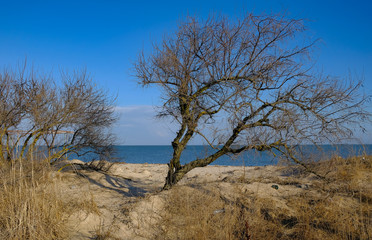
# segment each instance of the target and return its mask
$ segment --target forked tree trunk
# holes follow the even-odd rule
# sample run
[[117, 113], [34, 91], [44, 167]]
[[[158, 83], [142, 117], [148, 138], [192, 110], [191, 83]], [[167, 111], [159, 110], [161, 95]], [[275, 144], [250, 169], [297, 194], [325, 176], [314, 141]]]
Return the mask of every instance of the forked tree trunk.
[[180, 180], [181, 180], [184, 175], [187, 173], [179, 170], [181, 169], [177, 169], [169, 167], [168, 169], [168, 173], [165, 182], [165, 186], [164, 184], [163, 190], [167, 190], [171, 188], [173, 186]]
[[168, 173], [165, 182], [165, 186], [164, 184], [163, 190], [167, 190], [169, 189], [179, 182], [184, 176], [187, 173], [193, 169], [197, 167], [202, 167], [204, 166], [201, 161], [202, 160], [196, 160], [191, 163], [193, 163], [192, 165], [188, 164], [187, 164], [183, 166], [178, 169], [169, 167], [171, 165], [168, 165]]
[[168, 173], [165, 182], [165, 186], [164, 184], [163, 190], [167, 190], [169, 189], [179, 181], [187, 172], [183, 172], [184, 166], [181, 166], [180, 160], [181, 152], [180, 148], [175, 148], [174, 152], [173, 157], [169, 163], [168, 166]]
[[179, 181], [187, 172], [182, 171], [183, 167], [185, 166], [181, 166], [180, 159], [182, 153], [185, 148], [188, 141], [191, 138], [192, 134], [186, 134], [185, 141], [179, 142], [185, 130], [184, 126], [178, 133], [176, 137], [172, 143], [173, 151], [173, 156], [168, 165], [168, 173], [165, 181], [165, 185], [163, 186], [163, 190], [167, 190], [169, 189]]
[[[206, 158], [202, 159], [197, 159], [182, 166], [180, 165], [179, 158], [178, 160], [172, 159], [170, 163], [169, 165], [168, 163], [168, 172], [163, 190], [167, 190], [169, 189], [181, 180], [184, 176], [184, 175], [193, 169], [199, 167], [204, 167], [215, 161], [218, 158], [224, 154], [224, 150], [221, 150], [216, 153], [211, 155]], [[173, 167], [176, 166], [178, 167]]]

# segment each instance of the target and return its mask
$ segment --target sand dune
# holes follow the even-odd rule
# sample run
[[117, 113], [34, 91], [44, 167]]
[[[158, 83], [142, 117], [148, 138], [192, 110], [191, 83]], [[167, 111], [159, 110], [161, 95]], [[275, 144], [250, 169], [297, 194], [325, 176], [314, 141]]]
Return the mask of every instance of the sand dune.
[[[164, 209], [170, 196], [175, 193], [173, 189], [166, 191], [161, 191], [167, 171], [167, 165], [159, 164], [137, 164], [117, 163], [113, 165], [106, 171], [97, 171], [83, 168], [83, 162], [74, 159], [76, 166], [64, 168], [62, 172], [54, 173], [54, 178], [58, 181], [64, 196], [85, 202], [81, 206], [81, 211], [75, 212], [69, 219], [70, 228], [72, 233], [72, 239], [98, 239], [97, 236], [106, 236], [102, 239], [155, 239], [154, 236], [159, 235], [164, 217]], [[191, 171], [178, 183], [176, 188], [181, 189], [178, 193], [181, 200], [192, 198], [194, 193], [187, 193], [188, 189], [200, 191], [206, 196], [217, 196], [212, 202], [222, 198], [225, 204], [239, 202], [239, 198], [246, 196], [255, 199], [266, 199], [263, 205], [267, 205], [267, 209], [277, 208], [286, 213], [289, 217], [298, 214], [290, 207], [292, 199], [301, 199], [304, 195], [310, 202], [314, 199], [327, 199], [324, 201], [332, 201], [337, 198], [324, 195], [324, 186], [320, 179], [313, 174], [304, 172], [299, 166], [290, 167], [280, 166], [248, 167], [222, 166], [209, 166], [202, 168], [197, 168]], [[361, 182], [359, 188], [368, 193], [372, 192], [371, 186], [364, 183], [371, 182], [372, 177], [368, 170], [360, 176]], [[354, 204], [353, 195], [348, 198], [340, 197], [345, 204]], [[217, 213], [225, 211], [217, 206], [211, 211]], [[338, 187], [328, 184], [330, 194]]]

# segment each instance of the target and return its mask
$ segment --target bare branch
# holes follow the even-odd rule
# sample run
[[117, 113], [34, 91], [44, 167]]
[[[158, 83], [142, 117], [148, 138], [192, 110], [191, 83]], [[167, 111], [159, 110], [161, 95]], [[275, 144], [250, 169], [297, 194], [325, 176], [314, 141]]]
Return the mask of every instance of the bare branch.
[[[309, 67], [308, 57], [316, 41], [303, 42], [308, 38], [304, 35], [305, 29], [302, 19], [289, 19], [285, 16], [277, 15], [258, 16], [246, 15], [241, 19], [230, 20], [224, 17], [212, 17], [203, 22], [195, 18], [187, 18], [172, 36], [164, 38], [160, 45], [155, 44], [153, 54], [146, 56], [142, 52], [135, 66], [137, 79], [143, 86], [156, 85], [162, 90], [164, 100], [161, 115], [169, 117], [179, 122], [180, 128], [172, 144], [174, 153], [169, 165], [169, 171], [164, 188], [168, 188], [179, 181], [183, 175], [195, 167], [206, 166], [225, 154], [237, 154], [250, 149], [261, 151], [279, 149], [283, 154], [298, 164], [299, 158], [294, 158], [288, 146], [306, 143], [316, 144], [338, 140], [351, 134], [349, 123], [361, 126], [362, 120], [368, 119], [371, 115], [363, 108], [367, 97], [357, 95], [361, 84], [353, 82], [348, 86], [335, 77], [315, 75]], [[180, 155], [194, 135], [200, 135], [208, 145], [212, 146], [217, 151], [203, 159], [198, 159], [180, 166]], [[213, 134], [203, 129], [214, 129]]]

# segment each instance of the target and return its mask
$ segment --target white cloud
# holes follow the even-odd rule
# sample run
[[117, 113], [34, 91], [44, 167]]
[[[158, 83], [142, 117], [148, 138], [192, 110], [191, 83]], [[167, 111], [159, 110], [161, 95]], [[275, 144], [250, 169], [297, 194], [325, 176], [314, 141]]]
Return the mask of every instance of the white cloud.
[[149, 105], [132, 105], [130, 106], [118, 106], [114, 107], [115, 111], [115, 112], [120, 113], [140, 112], [155, 112], [155, 109], [156, 107]]
[[[123, 106], [115, 107], [115, 112], [120, 116], [119, 121], [114, 125], [113, 132], [117, 137], [117, 144], [132, 145], [170, 145], [177, 132], [177, 125], [169, 119], [156, 119], [156, 110], [157, 106], [143, 105], [133, 105], [131, 106]], [[372, 130], [371, 126], [367, 126], [367, 132], [363, 133], [360, 131], [355, 131], [356, 140], [352, 143], [360, 143], [371, 144], [372, 142], [371, 134]], [[204, 141], [199, 137], [195, 137], [191, 142], [191, 144], [200, 144]], [[208, 129], [206, 129], [208, 133]]]
[[119, 121], [115, 125], [113, 129], [114, 134], [117, 136], [117, 144], [134, 145], [170, 145], [175, 133], [171, 129], [176, 127], [170, 120], [162, 119], [161, 120], [156, 118], [156, 106], [142, 105], [137, 105], [133, 106], [121, 106], [115, 107], [115, 111], [119, 116]]

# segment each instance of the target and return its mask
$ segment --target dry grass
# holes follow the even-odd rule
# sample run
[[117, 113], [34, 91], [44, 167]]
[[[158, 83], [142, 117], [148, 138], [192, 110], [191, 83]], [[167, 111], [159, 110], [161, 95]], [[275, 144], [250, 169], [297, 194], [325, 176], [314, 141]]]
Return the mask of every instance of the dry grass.
[[114, 222], [108, 225], [110, 226], [106, 227], [103, 221], [101, 221], [99, 225], [99, 226], [96, 227], [95, 232], [95, 236], [92, 237], [92, 239], [97, 240], [109, 240], [107, 239], [114, 240], [120, 240], [120, 238], [114, 237], [113, 234], [115, 231], [116, 226]]
[[186, 186], [180, 186], [172, 189], [166, 199], [165, 211], [161, 216], [161, 220], [159, 226], [160, 231], [157, 237], [159, 239], [244, 239], [247, 235], [248, 223], [243, 209], [235, 204], [228, 204], [220, 198], [217, 192], [210, 192]]
[[272, 197], [265, 197], [242, 191], [246, 183], [235, 183], [238, 190], [234, 190], [234, 198], [225, 197], [225, 193], [217, 191], [215, 186], [197, 185], [191, 186], [179, 186], [169, 191], [165, 200], [165, 208], [158, 226], [159, 231], [158, 239], [315, 239], [372, 239], [372, 156], [343, 159], [336, 157], [330, 160], [314, 165], [315, 170], [319, 173], [327, 176], [328, 181], [316, 179], [313, 175], [301, 173], [284, 178], [274, 180], [280, 188], [285, 185], [296, 189], [297, 185], [306, 179], [313, 178], [311, 186], [307, 189], [302, 189], [295, 194]]
[[[179, 185], [168, 191], [151, 194], [138, 201], [132, 213], [125, 214], [140, 219], [133, 226], [148, 224], [146, 232], [139, 231], [138, 236], [151, 236], [150, 239], [250, 239], [372, 239], [372, 157], [364, 156], [347, 159], [335, 158], [314, 165], [314, 170], [327, 177], [328, 181], [321, 180], [296, 168], [286, 171], [292, 174], [277, 175], [267, 178], [232, 177], [230, 182], [225, 180], [214, 182]], [[68, 227], [70, 216], [78, 212], [100, 214], [100, 210], [92, 196], [74, 200], [72, 196], [65, 196], [59, 187], [59, 180], [52, 177], [51, 170], [48, 164], [33, 162], [21, 162], [10, 167], [0, 166], [0, 239], [69, 239], [74, 230]], [[92, 239], [121, 239], [114, 235], [116, 223], [106, 224], [102, 221], [92, 234]], [[267, 191], [251, 191], [252, 186], [266, 187]], [[276, 184], [280, 190], [271, 189], [271, 184]], [[307, 184], [309, 188], [299, 187]]]
[[0, 166], [0, 239], [65, 239], [69, 236], [66, 224], [68, 214], [71, 209], [67, 202], [63, 202], [61, 194], [55, 182], [50, 177], [50, 169], [49, 165], [41, 162], [20, 161], [12, 166], [5, 164]]

